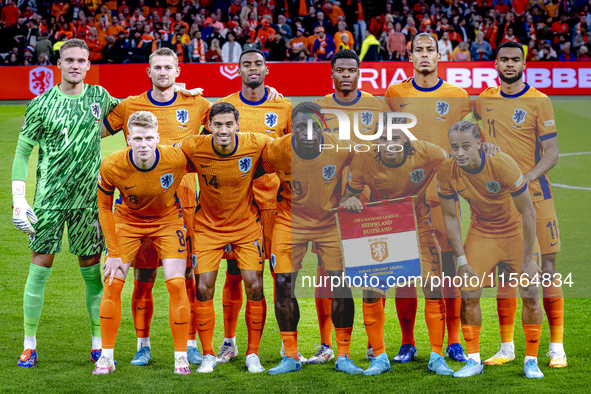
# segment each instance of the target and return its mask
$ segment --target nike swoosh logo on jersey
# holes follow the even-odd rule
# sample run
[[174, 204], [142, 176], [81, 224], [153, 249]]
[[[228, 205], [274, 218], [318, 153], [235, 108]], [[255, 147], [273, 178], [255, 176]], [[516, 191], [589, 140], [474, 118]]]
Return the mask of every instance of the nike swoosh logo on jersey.
[[383, 181], [379, 181], [381, 182], [375, 181], [376, 186], [377, 185], [381, 184], [385, 182], [385, 180]]
[[125, 186], [125, 189], [128, 190], [137, 186], [138, 185], [136, 185], [129, 187]]
[[285, 175], [291, 175], [292, 172], [284, 172]]
[[67, 117], [67, 115], [64, 116], [56, 120], [56, 123], [59, 122]]
[[93, 244], [93, 248], [97, 248], [97, 247], [101, 246], [100, 242], [99, 244]]
[[487, 112], [493, 111], [495, 109], [491, 109], [487, 108]]
[[553, 247], [556, 245], [557, 245], [558, 242], [554, 242], [553, 244], [552, 242], [550, 246]]
[[331, 120], [336, 119], [336, 117], [331, 117], [333, 118], [325, 118], [326, 123], [327, 122]]
[[185, 249], [182, 249], [182, 251], [179, 247], [178, 252], [180, 253], [185, 252]]
[[212, 166], [208, 165], [200, 165], [202, 169], [203, 168], [208, 168]]
[[407, 103], [405, 104], [400, 104], [400, 108], [402, 108], [406, 106], [411, 104], [412, 103]]
[[463, 189], [459, 191], [458, 190], [458, 194], [466, 190], [467, 188], [467, 187]]

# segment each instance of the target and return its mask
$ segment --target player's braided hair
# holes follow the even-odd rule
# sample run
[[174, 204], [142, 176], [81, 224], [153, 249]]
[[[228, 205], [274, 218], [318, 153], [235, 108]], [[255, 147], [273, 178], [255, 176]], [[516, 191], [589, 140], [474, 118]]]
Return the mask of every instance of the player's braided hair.
[[133, 126], [151, 129], [158, 129], [158, 121], [155, 115], [150, 112], [146, 111], [137, 111], [130, 116], [127, 125], [128, 131]]
[[[413, 146], [409, 138], [405, 134], [405, 141], [403, 145], [403, 149], [405, 156], [409, 156], [413, 155], [416, 150]], [[383, 133], [385, 133], [387, 129], [388, 123], [388, 112], [382, 113], [384, 126]], [[406, 122], [406, 118], [400, 117], [395, 117], [392, 119], [392, 123], [397, 124], [403, 124]]]
[[453, 133], [467, 132], [472, 134], [472, 135], [476, 140], [480, 141], [480, 133], [477, 125], [469, 121], [462, 120], [455, 123], [449, 128], [448, 132], [448, 136]]
[[355, 51], [348, 49], [341, 49], [332, 57], [331, 62], [331, 67], [334, 67], [335, 64], [338, 59], [352, 59], [356, 60], [357, 64], [358, 68], [359, 67], [360, 61], [359, 57]]
[[85, 49], [89, 53], [89, 49], [85, 41], [78, 39], [73, 38], [68, 40], [59, 48], [60, 58], [62, 57], [64, 51], [71, 48], [80, 48]]

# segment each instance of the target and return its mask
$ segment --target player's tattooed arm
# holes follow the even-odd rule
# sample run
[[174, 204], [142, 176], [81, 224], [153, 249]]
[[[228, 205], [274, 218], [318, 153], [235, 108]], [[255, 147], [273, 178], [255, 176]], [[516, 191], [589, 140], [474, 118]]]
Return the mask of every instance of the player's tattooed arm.
[[557, 164], [559, 156], [559, 149], [557, 140], [556, 136], [542, 141], [542, 145], [544, 154], [534, 168], [524, 175], [524, 178], [528, 184], [533, 181], [545, 174], [550, 170]]

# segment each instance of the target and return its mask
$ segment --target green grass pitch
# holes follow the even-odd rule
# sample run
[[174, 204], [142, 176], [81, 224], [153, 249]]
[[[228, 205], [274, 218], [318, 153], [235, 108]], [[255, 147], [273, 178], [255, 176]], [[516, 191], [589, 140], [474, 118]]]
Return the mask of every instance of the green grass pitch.
[[[574, 287], [564, 292], [572, 297], [565, 300], [565, 345], [569, 366], [563, 369], [549, 369], [546, 354], [549, 342], [549, 329], [545, 320], [538, 361], [546, 378], [532, 382], [524, 377], [522, 360], [525, 354], [524, 336], [518, 311], [515, 329], [516, 360], [503, 366], [485, 367], [483, 375], [467, 379], [437, 376], [428, 372], [429, 342], [423, 315], [423, 300], [419, 300], [416, 333], [418, 356], [416, 361], [401, 365], [392, 365], [392, 371], [377, 377], [351, 376], [334, 372], [332, 362], [322, 365], [304, 365], [303, 371], [282, 376], [250, 375], [244, 365], [247, 336], [242, 309], [237, 338], [241, 354], [236, 361], [218, 367], [212, 374], [173, 375], [173, 344], [168, 322], [168, 298], [161, 271], [154, 290], [155, 310], [151, 331], [152, 363], [147, 367], [134, 367], [129, 364], [137, 348], [130, 307], [133, 277], [128, 278], [122, 297], [123, 315], [115, 353], [119, 363], [115, 372], [107, 376], [92, 376], [93, 364], [89, 359], [90, 333], [84, 298], [84, 288], [75, 257], [67, 252], [67, 241], [56, 258], [45, 292], [45, 303], [37, 336], [39, 359], [38, 365], [31, 369], [17, 368], [16, 363], [22, 350], [23, 332], [22, 295], [30, 264], [30, 254], [26, 237], [15, 229], [11, 222], [10, 174], [19, 129], [23, 119], [25, 105], [0, 107], [0, 165], [2, 177], [0, 223], [0, 390], [15, 392], [31, 391], [116, 392], [251, 391], [280, 392], [312, 391], [335, 392], [398, 391], [422, 391], [472, 392], [485, 391], [521, 392], [589, 392], [590, 325], [591, 295], [587, 258], [591, 243], [588, 232], [591, 214], [588, 206], [591, 190], [554, 188], [563, 249], [558, 258], [559, 270], [564, 274], [572, 272]], [[591, 138], [588, 131], [590, 101], [554, 100], [561, 153], [591, 152]], [[563, 156], [550, 176], [554, 183], [591, 188], [591, 155]], [[260, 351], [261, 362], [266, 369], [278, 364], [281, 341], [273, 310], [271, 275], [266, 271], [265, 284], [269, 308]], [[300, 299], [299, 348], [305, 357], [313, 355], [320, 341], [313, 299]], [[481, 353], [484, 359], [495, 353], [500, 341], [495, 299], [482, 299], [483, 322], [481, 338]], [[364, 359], [367, 340], [364, 328], [360, 300], [356, 300], [355, 320], [350, 356], [362, 369], [370, 364]], [[386, 307], [386, 348], [391, 359], [400, 347], [400, 333], [393, 300], [388, 300]], [[221, 297], [225, 268], [222, 262], [215, 298], [217, 323], [213, 344], [218, 345], [223, 338]], [[124, 146], [122, 135], [102, 140], [103, 156]], [[28, 199], [32, 203], [36, 158], [36, 149], [29, 164]], [[309, 255], [305, 261], [313, 272], [316, 260]], [[448, 362], [455, 371], [462, 367], [462, 363]], [[469, 220], [464, 206], [464, 229]]]

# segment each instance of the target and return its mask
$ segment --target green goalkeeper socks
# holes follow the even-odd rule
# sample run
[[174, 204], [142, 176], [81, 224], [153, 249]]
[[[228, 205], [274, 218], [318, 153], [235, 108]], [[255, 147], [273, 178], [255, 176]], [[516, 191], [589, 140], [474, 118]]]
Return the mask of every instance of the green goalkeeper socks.
[[91, 325], [91, 333], [93, 337], [101, 337], [100, 322], [100, 316], [99, 316], [101, 300], [103, 291], [103, 284], [101, 276], [100, 264], [96, 264], [88, 267], [79, 267], [86, 286], [86, 303]]
[[25, 336], [30, 337], [35, 337], [40, 317], [44, 302], [44, 290], [46, 282], [51, 272], [51, 268], [42, 267], [31, 264], [29, 273], [25, 287], [23, 303], [24, 315], [24, 326]]

